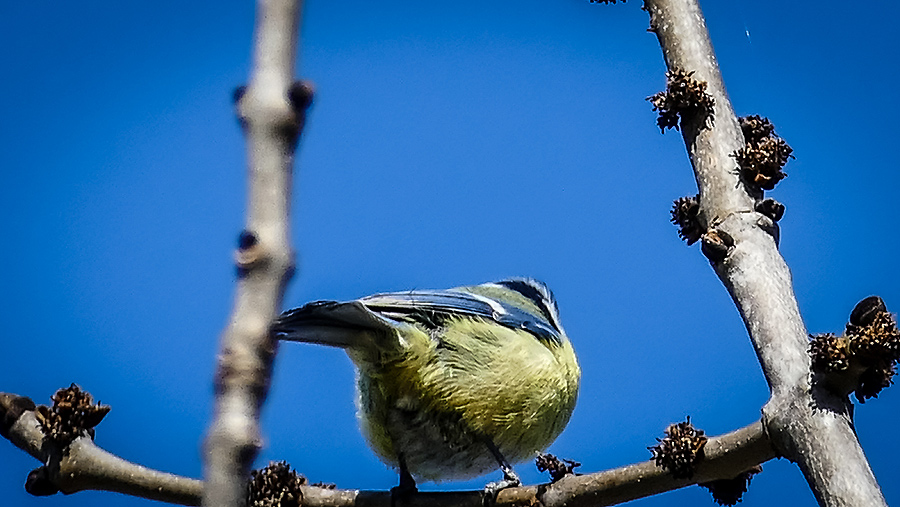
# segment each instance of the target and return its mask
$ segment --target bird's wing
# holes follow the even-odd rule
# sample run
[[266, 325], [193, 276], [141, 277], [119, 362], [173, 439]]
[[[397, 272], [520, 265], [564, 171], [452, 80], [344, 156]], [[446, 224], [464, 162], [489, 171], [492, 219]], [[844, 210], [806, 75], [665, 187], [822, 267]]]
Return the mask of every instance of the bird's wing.
[[271, 327], [274, 335], [280, 339], [324, 344], [346, 348], [371, 343], [376, 336], [393, 335], [390, 331], [398, 331], [412, 323], [429, 330], [440, 329], [448, 319], [463, 317], [489, 319], [509, 328], [527, 330], [540, 338], [560, 343], [561, 335], [545, 317], [524, 311], [517, 307], [486, 297], [458, 290], [418, 290], [402, 292], [378, 294], [347, 302], [323, 301], [313, 302], [281, 314]]
[[393, 321], [410, 321], [431, 328], [441, 327], [443, 320], [465, 316], [476, 318], [490, 319], [508, 328], [528, 330], [542, 338], [558, 342], [561, 340], [560, 334], [548, 320], [542, 316], [531, 313], [509, 304], [493, 299], [459, 290], [420, 290], [395, 293], [378, 294], [360, 299], [361, 303], [374, 312]]

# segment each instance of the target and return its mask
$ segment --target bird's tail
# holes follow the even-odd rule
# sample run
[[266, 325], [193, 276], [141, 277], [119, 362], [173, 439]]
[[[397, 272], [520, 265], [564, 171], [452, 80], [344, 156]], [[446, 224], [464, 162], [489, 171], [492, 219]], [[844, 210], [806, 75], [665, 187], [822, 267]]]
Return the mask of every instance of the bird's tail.
[[379, 335], [384, 335], [384, 331], [393, 330], [395, 323], [371, 311], [360, 301], [343, 302], [327, 301], [317, 301], [283, 313], [273, 322], [272, 331], [276, 339], [322, 344], [336, 347], [364, 349], [372, 345]]

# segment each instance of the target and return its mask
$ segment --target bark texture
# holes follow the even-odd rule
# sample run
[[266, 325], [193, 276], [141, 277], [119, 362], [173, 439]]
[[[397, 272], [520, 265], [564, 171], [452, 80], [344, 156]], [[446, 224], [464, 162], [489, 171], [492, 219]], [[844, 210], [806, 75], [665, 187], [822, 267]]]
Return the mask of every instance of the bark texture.
[[777, 248], [778, 227], [771, 219], [755, 211], [755, 205], [762, 197], [762, 190], [749, 187], [740, 180], [738, 168], [732, 154], [744, 145], [744, 139], [726, 92], [701, 10], [696, 0], [646, 0], [645, 5], [651, 16], [651, 30], [657, 34], [668, 68], [692, 72], [694, 77], [707, 83], [707, 91], [716, 99], [712, 121], [702, 118], [682, 117], [682, 132], [700, 192], [701, 221], [708, 230], [703, 238], [705, 251], [716, 273], [730, 293], [742, 316], [770, 387], [772, 396], [763, 409], [763, 420], [778, 452], [799, 465], [820, 504], [828, 506], [877, 506], [886, 504], [854, 432], [852, 424], [852, 405], [847, 397], [833, 394], [811, 382], [808, 337], [792, 287], [791, 274]]

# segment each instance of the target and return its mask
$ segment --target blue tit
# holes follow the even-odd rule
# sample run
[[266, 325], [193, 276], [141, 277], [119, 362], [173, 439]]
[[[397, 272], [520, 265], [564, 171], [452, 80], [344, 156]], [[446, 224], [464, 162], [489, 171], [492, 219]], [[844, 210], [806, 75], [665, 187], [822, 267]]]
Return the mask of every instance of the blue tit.
[[349, 302], [317, 301], [283, 313], [272, 326], [276, 339], [324, 344], [344, 348], [358, 370], [358, 402], [360, 427], [377, 456], [400, 471], [400, 490], [415, 490], [415, 481], [461, 480], [478, 476], [500, 467], [505, 479], [493, 485], [496, 489], [521, 484], [510, 464], [527, 460], [549, 446], [564, 429], [575, 407], [581, 374], [572, 346], [559, 321], [557, 305], [549, 288], [534, 279], [517, 278], [445, 290], [421, 290], [373, 295]]

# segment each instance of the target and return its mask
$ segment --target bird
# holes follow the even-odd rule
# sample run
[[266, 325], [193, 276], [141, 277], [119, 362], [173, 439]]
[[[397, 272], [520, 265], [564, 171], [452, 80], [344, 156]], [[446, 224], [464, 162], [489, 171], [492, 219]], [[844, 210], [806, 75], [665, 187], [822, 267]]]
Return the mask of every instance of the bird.
[[552, 292], [544, 283], [530, 278], [511, 278], [498, 281], [443, 290], [416, 290], [377, 294], [350, 301], [316, 301], [284, 312], [272, 323], [273, 336], [280, 340], [314, 343], [343, 348], [356, 367], [359, 426], [371, 448], [381, 460], [399, 471], [399, 485], [391, 491], [404, 493], [417, 490], [416, 481], [438, 482], [470, 479], [500, 468], [504, 480], [487, 484], [485, 490], [493, 492], [522, 483], [510, 464], [532, 459], [556, 439], [571, 418], [578, 395], [581, 373], [572, 344], [560, 324], [558, 308]]

